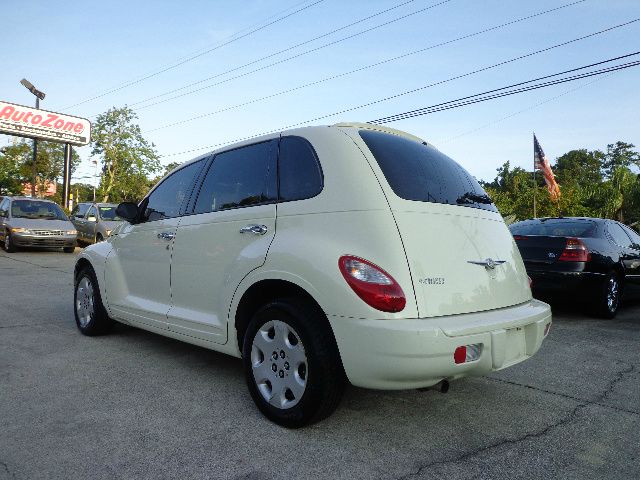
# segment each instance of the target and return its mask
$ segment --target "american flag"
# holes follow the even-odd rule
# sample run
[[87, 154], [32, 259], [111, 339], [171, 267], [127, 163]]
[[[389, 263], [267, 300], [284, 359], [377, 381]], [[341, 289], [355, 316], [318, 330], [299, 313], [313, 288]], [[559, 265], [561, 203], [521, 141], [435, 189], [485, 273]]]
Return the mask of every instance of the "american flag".
[[547, 189], [552, 199], [557, 202], [560, 196], [560, 188], [555, 179], [555, 177], [548, 160], [545, 155], [534, 133], [534, 169], [542, 171], [545, 181]]

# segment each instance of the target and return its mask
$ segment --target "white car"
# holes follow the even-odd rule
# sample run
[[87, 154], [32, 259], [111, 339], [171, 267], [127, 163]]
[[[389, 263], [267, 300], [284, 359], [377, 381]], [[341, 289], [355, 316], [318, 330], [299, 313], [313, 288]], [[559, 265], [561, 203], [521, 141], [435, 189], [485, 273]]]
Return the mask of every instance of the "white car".
[[242, 358], [249, 390], [259, 409], [272, 421], [293, 429], [327, 417], [337, 407], [347, 378], [355, 386], [377, 389], [412, 389], [447, 384], [451, 379], [489, 373], [526, 360], [537, 352], [552, 323], [549, 306], [532, 298], [529, 281], [519, 251], [500, 214], [475, 179], [458, 164], [421, 139], [402, 132], [373, 125], [354, 123], [292, 130], [233, 145], [183, 164], [164, 178], [140, 204], [122, 203], [117, 215], [128, 220], [116, 228], [107, 240], [82, 251], [75, 269], [75, 316], [79, 330], [88, 336], [107, 332], [114, 320]]

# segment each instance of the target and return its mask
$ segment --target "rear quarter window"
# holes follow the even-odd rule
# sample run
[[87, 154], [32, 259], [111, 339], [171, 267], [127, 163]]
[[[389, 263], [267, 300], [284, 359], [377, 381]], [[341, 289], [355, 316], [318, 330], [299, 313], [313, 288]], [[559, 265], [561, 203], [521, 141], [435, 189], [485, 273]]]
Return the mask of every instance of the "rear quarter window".
[[360, 135], [375, 158], [394, 193], [402, 199], [409, 200], [472, 207], [497, 212], [496, 207], [474, 177], [452, 159], [431, 146], [393, 134], [369, 130], [360, 130]]
[[279, 148], [279, 201], [291, 201], [312, 198], [319, 194], [323, 188], [323, 174], [316, 154], [310, 143], [302, 137], [282, 137]]

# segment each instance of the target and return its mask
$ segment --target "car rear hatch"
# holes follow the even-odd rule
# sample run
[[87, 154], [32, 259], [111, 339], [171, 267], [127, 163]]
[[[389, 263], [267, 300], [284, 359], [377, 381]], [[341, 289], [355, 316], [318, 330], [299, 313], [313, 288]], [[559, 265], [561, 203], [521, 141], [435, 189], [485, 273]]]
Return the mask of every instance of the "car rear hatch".
[[417, 142], [414, 138], [370, 130], [360, 130], [359, 134], [377, 162], [369, 161], [378, 176], [395, 218], [407, 256], [420, 317], [429, 317], [485, 311], [520, 304], [532, 298], [525, 269], [516, 245], [500, 214], [475, 179], [459, 165], [429, 145]]

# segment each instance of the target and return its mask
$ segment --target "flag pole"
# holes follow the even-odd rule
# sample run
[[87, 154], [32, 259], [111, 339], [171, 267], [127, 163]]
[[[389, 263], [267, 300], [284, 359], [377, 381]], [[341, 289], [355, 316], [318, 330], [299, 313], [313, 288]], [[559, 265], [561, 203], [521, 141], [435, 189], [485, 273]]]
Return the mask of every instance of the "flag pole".
[[536, 179], [536, 175], [535, 154], [535, 132], [533, 132], [534, 140], [534, 151], [533, 172], [534, 193], [533, 198], [533, 217], [537, 219], [537, 213], [536, 196], [537, 188]]

